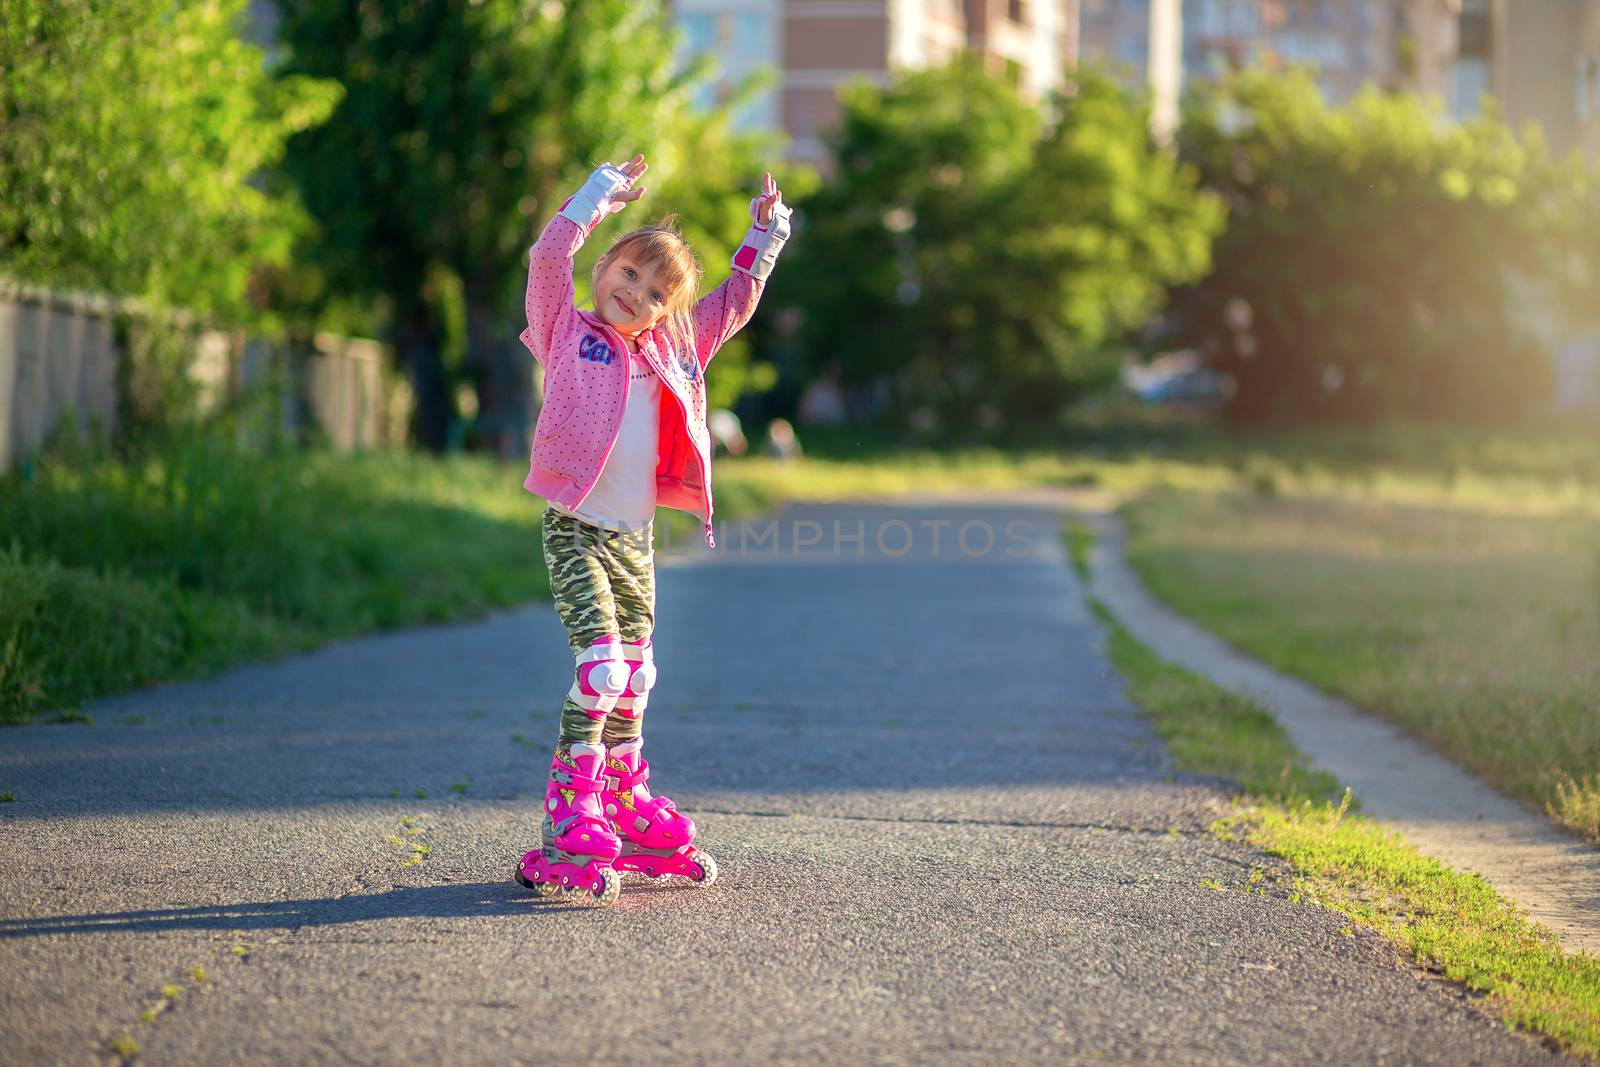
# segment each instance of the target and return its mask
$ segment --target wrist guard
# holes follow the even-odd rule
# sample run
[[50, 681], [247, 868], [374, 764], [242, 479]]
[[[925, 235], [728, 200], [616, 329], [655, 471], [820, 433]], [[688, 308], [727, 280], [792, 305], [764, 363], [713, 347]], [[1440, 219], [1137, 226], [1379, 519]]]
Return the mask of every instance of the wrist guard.
[[612, 202], [612, 196], [631, 187], [631, 180], [619, 169], [609, 164], [603, 164], [594, 170], [581, 188], [567, 200], [558, 213], [574, 222], [587, 232], [610, 213], [621, 210], [624, 204]]
[[[771, 272], [782, 249], [791, 232], [790, 221], [791, 209], [779, 202], [774, 204], [772, 218], [767, 226], [763, 227], [759, 223], [752, 225], [732, 260], [732, 267], [758, 280], [765, 280]], [[752, 211], [756, 202], [752, 201]]]

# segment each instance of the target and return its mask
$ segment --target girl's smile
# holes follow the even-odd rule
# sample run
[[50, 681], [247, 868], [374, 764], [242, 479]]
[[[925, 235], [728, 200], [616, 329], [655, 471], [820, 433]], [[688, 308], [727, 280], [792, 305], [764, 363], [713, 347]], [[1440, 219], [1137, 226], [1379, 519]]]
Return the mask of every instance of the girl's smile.
[[596, 285], [596, 313], [630, 341], [640, 333], [653, 328], [665, 316], [667, 288], [657, 263], [639, 263], [620, 256], [605, 267]]

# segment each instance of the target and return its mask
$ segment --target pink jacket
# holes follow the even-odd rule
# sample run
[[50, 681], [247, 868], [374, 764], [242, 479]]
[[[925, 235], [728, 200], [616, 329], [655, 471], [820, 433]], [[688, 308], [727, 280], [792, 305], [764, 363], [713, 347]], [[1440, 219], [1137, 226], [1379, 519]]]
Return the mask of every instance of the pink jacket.
[[[534, 433], [525, 489], [569, 508], [577, 507], [593, 488], [617, 438], [629, 390], [628, 348], [618, 333], [599, 316], [574, 307], [573, 256], [606, 210], [599, 210], [586, 228], [560, 213], [549, 222], [531, 251], [525, 304], [529, 327], [519, 337], [545, 368], [543, 402]], [[715, 547], [712, 525], [711, 453], [704, 370], [716, 351], [751, 318], [765, 283], [737, 268], [726, 281], [699, 302], [694, 312], [694, 352], [676, 352], [664, 330], [659, 327], [636, 338], [640, 353], [663, 381], [656, 476], [658, 504], [693, 513], [704, 522], [707, 545]]]

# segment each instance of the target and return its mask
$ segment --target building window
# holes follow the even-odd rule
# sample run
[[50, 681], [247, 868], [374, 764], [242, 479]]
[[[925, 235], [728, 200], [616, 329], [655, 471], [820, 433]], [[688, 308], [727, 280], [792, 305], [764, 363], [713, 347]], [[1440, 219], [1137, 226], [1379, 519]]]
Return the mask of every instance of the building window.
[[748, 55], [763, 55], [767, 52], [768, 18], [764, 13], [742, 13], [737, 16], [735, 36], [735, 45], [737, 50]]
[[[684, 13], [676, 19], [683, 35], [680, 42], [679, 62], [685, 64], [702, 55], [715, 50], [717, 33], [716, 16], [708, 13]], [[710, 110], [716, 105], [718, 88], [714, 79], [708, 79], [695, 87], [692, 93], [693, 106], [701, 110]]]
[[1600, 55], [1594, 56], [1579, 56], [1576, 65], [1575, 94], [1575, 115], [1580, 120], [1600, 117]]
[[1478, 115], [1481, 109], [1482, 97], [1490, 91], [1490, 74], [1488, 62], [1484, 58], [1463, 56], [1453, 63], [1451, 113], [1454, 118], [1462, 120]]
[[1463, 0], [1458, 23], [1458, 55], [1487, 58], [1491, 53], [1491, 15], [1487, 0]]
[[1114, 50], [1117, 60], [1142, 68], [1147, 59], [1148, 37], [1142, 33], [1124, 33], [1119, 36]]
[[707, 13], [687, 13], [679, 16], [678, 22], [684, 34], [684, 47], [689, 54], [693, 55], [708, 51], [714, 46], [715, 32], [714, 16]]

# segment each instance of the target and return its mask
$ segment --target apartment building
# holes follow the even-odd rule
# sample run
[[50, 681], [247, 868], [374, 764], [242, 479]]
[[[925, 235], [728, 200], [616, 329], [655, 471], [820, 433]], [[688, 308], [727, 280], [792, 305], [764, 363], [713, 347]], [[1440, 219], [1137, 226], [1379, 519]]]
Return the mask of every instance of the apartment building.
[[1600, 158], [1600, 0], [1403, 0], [1398, 17], [1403, 86], [1443, 100], [1453, 118], [1464, 119], [1480, 112], [1484, 98], [1493, 97], [1513, 126], [1537, 122], [1548, 146], [1557, 152], [1583, 150], [1591, 160]]
[[1114, 72], [1130, 84], [1143, 84], [1147, 81], [1150, 9], [1148, 0], [1080, 0], [1078, 49], [1080, 62]]
[[[1537, 121], [1548, 144], [1558, 152], [1581, 148], [1591, 159], [1600, 158], [1600, 0], [1183, 0], [1182, 56], [1185, 81], [1218, 76], [1235, 67], [1311, 67], [1327, 99], [1340, 103], [1368, 84], [1437, 97], [1451, 116], [1460, 120], [1478, 113], [1486, 96], [1494, 98], [1514, 125]], [[1081, 0], [1080, 53], [1085, 62], [1109, 67], [1135, 85], [1148, 81], [1150, 0]]]
[[1587, 4], [1580, 17], [1579, 29], [1576, 36], [1577, 52], [1573, 64], [1574, 75], [1573, 104], [1576, 117], [1575, 145], [1591, 162], [1600, 161], [1600, 1]]
[[966, 46], [982, 57], [991, 73], [1008, 75], [1017, 84], [1039, 97], [1060, 85], [1076, 51], [1076, 19], [1067, 17], [1076, 6], [1048, 0], [964, 0]]
[[[1186, 0], [1182, 4], [1182, 62], [1185, 81], [1218, 77], [1232, 69], [1255, 66], [1277, 69], [1293, 66], [1311, 67], [1328, 99], [1343, 101], [1368, 82], [1392, 82], [1394, 69], [1394, 0]], [[1107, 67], [1134, 84], [1143, 84], [1148, 78], [1149, 1], [1145, 0], [1083, 0], [1079, 49], [1085, 62]]]
[[718, 60], [719, 78], [704, 90], [706, 103], [726, 94], [757, 68], [775, 68], [778, 83], [756, 103], [740, 111], [735, 120], [746, 127], [773, 129], [785, 134], [790, 157], [826, 166], [825, 135], [839, 117], [838, 89], [854, 79], [887, 85], [893, 71], [936, 65], [969, 48], [983, 57], [990, 70], [1009, 76], [1032, 93], [1042, 94], [1060, 84], [1076, 53], [1077, 0], [672, 0], [673, 15], [684, 32], [687, 52], [712, 55]]

